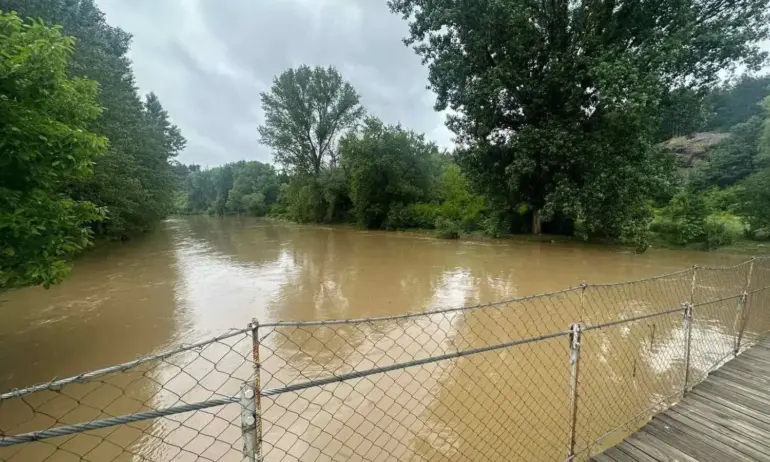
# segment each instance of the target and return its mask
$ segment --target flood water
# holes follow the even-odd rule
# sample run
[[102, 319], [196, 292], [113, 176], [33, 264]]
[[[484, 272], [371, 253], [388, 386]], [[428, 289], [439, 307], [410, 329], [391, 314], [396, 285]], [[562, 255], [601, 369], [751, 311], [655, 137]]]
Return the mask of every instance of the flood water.
[[[501, 240], [448, 242], [421, 235], [293, 225], [251, 218], [186, 217], [169, 219], [159, 229], [140, 239], [100, 248], [81, 258], [67, 281], [50, 289], [26, 288], [0, 294], [0, 392], [119, 363], [246, 325], [254, 318], [262, 324], [382, 316], [486, 303], [591, 283], [628, 281], [701, 265], [718, 266], [737, 264], [747, 258], [721, 254], [652, 250], [640, 255], [622, 249], [573, 243], [539, 243]], [[567, 338], [558, 338], [482, 355], [402, 371], [263, 400], [266, 460], [509, 460], [513, 453], [523, 460], [555, 460], [566, 443], [568, 380]], [[263, 387], [273, 388], [315, 377], [569, 329], [570, 320], [601, 318], [581, 311], [578, 291], [542, 303], [523, 303], [514, 317], [502, 307], [495, 308], [496, 315], [443, 315], [409, 323], [399, 321], [342, 327], [270, 327], [264, 330]], [[179, 452], [148, 448], [154, 444], [141, 436], [152, 430], [141, 426], [119, 451], [103, 457], [98, 446], [110, 437], [101, 436], [91, 443], [74, 440], [17, 450], [0, 453], [0, 460], [231, 460], [209, 447]], [[680, 337], [681, 314], [644, 327], [644, 340], [650, 347], [642, 357], [624, 358], [624, 387], [644, 371], [670, 381], [679, 376], [681, 355], [666, 350], [666, 343]], [[664, 283], [630, 294], [627, 290], [586, 292], [585, 296], [607, 309], [615, 302], [620, 310], [644, 299], [645, 309], [662, 309], [688, 299], [689, 276]], [[46, 402], [0, 407], [0, 428], [8, 434], [31, 430], [29, 407], [54, 416], [44, 427], [60, 421], [75, 423], [72, 406], [56, 410]], [[628, 353], [618, 346], [629, 333], [620, 330], [584, 347], [605, 358], [584, 368], [588, 371]], [[578, 419], [600, 432], [602, 410], [613, 396], [596, 394], [595, 402], [585, 401]], [[120, 413], [119, 397], [101, 392], [73, 399], [111, 415]], [[728, 331], [732, 317], [720, 314], [703, 319], [703, 329]], [[168, 384], [180, 372], [167, 372], [161, 386], [176, 399], [188, 393]], [[212, 440], [241, 444], [216, 433]], [[634, 397], [638, 398], [644, 384], [635, 383]], [[175, 448], [192, 444], [180, 436]], [[655, 355], [672, 359], [648, 362]], [[586, 375], [585, 386], [599, 379]], [[529, 430], [538, 437], [521, 438]], [[617, 406], [627, 405], [619, 395]]]

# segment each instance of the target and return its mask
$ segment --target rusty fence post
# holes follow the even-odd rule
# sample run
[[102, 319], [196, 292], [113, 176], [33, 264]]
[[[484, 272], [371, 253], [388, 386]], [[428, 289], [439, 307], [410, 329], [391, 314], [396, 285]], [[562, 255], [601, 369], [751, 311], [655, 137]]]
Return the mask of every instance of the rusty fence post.
[[693, 305], [690, 301], [683, 304], [684, 308], [684, 321], [685, 343], [684, 379], [683, 390], [683, 394], [686, 393], [689, 381], [691, 348], [692, 329], [693, 309]]
[[256, 462], [262, 462], [262, 445], [263, 441], [262, 426], [261, 388], [261, 368], [260, 353], [259, 324], [256, 318], [251, 321], [252, 348], [254, 375], [254, 381], [253, 385], [254, 391], [255, 426], [253, 432], [255, 439], [255, 445], [254, 449]]
[[752, 259], [748, 271], [744, 290], [741, 295], [738, 307], [738, 312], [736, 316], [736, 327], [738, 331], [734, 351], [734, 355], [737, 355], [740, 351], [740, 347], [748, 319], [748, 300], [751, 281], [754, 265], [754, 260]]
[[580, 323], [573, 323], [570, 327], [571, 332], [569, 337], [570, 345], [570, 385], [569, 408], [570, 412], [569, 423], [569, 455], [568, 459], [574, 459], [577, 433], [578, 399], [578, 382], [581, 342], [582, 327]]

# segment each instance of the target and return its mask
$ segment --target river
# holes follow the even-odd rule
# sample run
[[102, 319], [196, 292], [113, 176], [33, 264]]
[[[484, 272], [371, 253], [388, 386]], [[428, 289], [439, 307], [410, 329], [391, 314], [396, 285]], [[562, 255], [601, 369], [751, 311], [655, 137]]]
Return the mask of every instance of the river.
[[[675, 271], [695, 265], [721, 266], [740, 262], [746, 258], [720, 254], [653, 249], [643, 254], [611, 247], [568, 242], [544, 243], [503, 240], [440, 240], [417, 234], [368, 231], [336, 227], [301, 226], [267, 220], [237, 217], [218, 218], [195, 216], [168, 219], [155, 231], [139, 239], [98, 248], [77, 261], [73, 273], [61, 284], [48, 289], [24, 288], [0, 294], [0, 392], [119, 363], [173, 346], [197, 340], [246, 324], [254, 317], [261, 323], [292, 320], [302, 321], [380, 316], [478, 304], [576, 286], [582, 282], [597, 283], [632, 280]], [[405, 441], [408, 452], [382, 449], [382, 455], [423, 454], [414, 460], [440, 459], [441, 448], [430, 454]], [[288, 449], [273, 452], [273, 460], [313, 460], [312, 452], [293, 453]], [[337, 453], [337, 459], [360, 459], [365, 450], [356, 447]], [[485, 453], [483, 448], [454, 448], [450, 450], [496, 459], [495, 453]], [[456, 380], [455, 388], [468, 389], [467, 379], [450, 374], [443, 379]], [[457, 327], [451, 319], [437, 326], [443, 336]], [[417, 412], [428, 412], [432, 406], [426, 394]], [[536, 314], [521, 322], [542, 323]], [[7, 406], [1, 419], [14, 420]], [[456, 396], [438, 396], [431, 399], [457, 400]], [[433, 437], [422, 444], [440, 446]], [[402, 438], [423, 438], [410, 431]], [[568, 325], [554, 325], [553, 329], [568, 329]], [[279, 434], [271, 444], [281, 446]], [[533, 458], [545, 454], [535, 450]], [[546, 393], [538, 399], [549, 400]]]

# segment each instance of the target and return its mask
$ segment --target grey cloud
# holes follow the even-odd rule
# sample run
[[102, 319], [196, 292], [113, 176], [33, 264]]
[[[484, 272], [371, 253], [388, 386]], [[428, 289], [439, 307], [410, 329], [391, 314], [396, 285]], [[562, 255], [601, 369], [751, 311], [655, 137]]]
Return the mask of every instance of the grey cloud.
[[358, 90], [368, 111], [389, 123], [401, 123], [446, 147], [451, 147], [451, 135], [443, 125], [444, 116], [433, 110], [434, 95], [427, 88], [427, 72], [416, 55], [400, 41], [407, 33], [407, 24], [389, 12], [384, 0], [133, 0], [99, 0], [110, 22], [135, 35], [131, 55], [138, 84], [142, 92], [155, 91], [188, 140], [188, 146], [180, 160], [205, 165], [216, 165], [240, 159], [272, 160], [268, 148], [258, 144], [256, 127], [263, 121], [258, 92], [268, 90], [274, 76], [288, 68], [302, 64], [335, 66]]

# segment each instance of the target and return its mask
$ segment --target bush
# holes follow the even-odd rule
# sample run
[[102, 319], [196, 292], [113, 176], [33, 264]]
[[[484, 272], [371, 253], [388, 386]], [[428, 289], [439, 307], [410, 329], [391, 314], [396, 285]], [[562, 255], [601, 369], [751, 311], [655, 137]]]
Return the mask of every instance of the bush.
[[683, 189], [676, 194], [668, 205], [658, 213], [650, 226], [650, 230], [659, 234], [667, 241], [672, 244], [681, 246], [686, 244], [703, 240], [706, 233], [705, 228], [709, 210], [702, 196], [694, 193], [688, 189]]
[[411, 210], [414, 227], [424, 229], [433, 229], [439, 214], [438, 206], [436, 204], [426, 203], [417, 203], [409, 206]]
[[510, 221], [497, 214], [493, 214], [484, 219], [481, 224], [481, 228], [486, 236], [497, 238], [510, 231]]
[[391, 205], [385, 220], [384, 223], [384, 227], [391, 230], [398, 229], [404, 229], [413, 227], [414, 219], [410, 205], [409, 207], [401, 203], [397, 203]]
[[726, 224], [717, 220], [708, 219], [705, 225], [705, 236], [704, 240], [706, 249], [711, 250], [724, 246], [732, 244], [734, 242], [735, 238], [734, 234], [730, 232]]
[[458, 239], [462, 230], [461, 225], [456, 221], [443, 218], [437, 218], [435, 223], [436, 233], [438, 237], [445, 239]]

